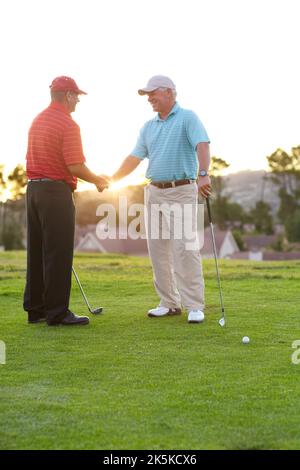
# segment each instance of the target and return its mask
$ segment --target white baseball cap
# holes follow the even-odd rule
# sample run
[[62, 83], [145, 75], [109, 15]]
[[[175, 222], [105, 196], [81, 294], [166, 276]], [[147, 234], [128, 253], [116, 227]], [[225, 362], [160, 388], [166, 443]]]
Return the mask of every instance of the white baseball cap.
[[151, 77], [147, 84], [144, 88], [138, 90], [139, 95], [145, 95], [145, 94], [153, 91], [161, 87], [163, 88], [167, 88], [175, 90], [176, 88], [175, 84], [173, 82], [169, 77], [161, 75], [158, 75]]

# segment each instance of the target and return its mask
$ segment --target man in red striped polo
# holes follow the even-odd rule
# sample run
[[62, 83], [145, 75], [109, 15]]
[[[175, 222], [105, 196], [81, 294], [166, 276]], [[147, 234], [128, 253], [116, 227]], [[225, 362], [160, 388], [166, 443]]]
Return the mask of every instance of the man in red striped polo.
[[87, 325], [90, 318], [76, 315], [69, 310], [74, 241], [75, 211], [72, 192], [77, 188], [77, 178], [93, 183], [100, 192], [108, 186], [107, 178], [92, 173], [85, 164], [85, 157], [83, 152], [79, 125], [72, 119], [70, 114], [75, 111], [79, 95], [87, 93], [79, 89], [75, 81], [71, 77], [62, 76], [55, 78], [50, 86], [51, 96], [51, 104], [34, 119], [29, 132], [26, 169], [29, 182], [26, 195], [28, 232], [27, 241], [27, 272], [24, 299], [24, 310], [28, 312], [28, 323], [36, 323], [46, 319], [48, 325]]

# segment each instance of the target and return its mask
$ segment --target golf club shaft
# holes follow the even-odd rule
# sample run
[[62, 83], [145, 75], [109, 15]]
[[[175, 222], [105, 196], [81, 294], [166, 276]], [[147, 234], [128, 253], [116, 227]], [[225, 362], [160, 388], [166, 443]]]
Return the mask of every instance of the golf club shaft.
[[73, 266], [72, 265], [72, 270], [77, 283], [79, 287], [86, 304], [90, 312], [92, 312], [90, 305], [86, 296], [84, 292], [79, 279], [75, 270]]
[[208, 196], [206, 199], [208, 214], [209, 221], [212, 239], [214, 256], [216, 269], [218, 282], [219, 290], [220, 300], [222, 311], [222, 317], [225, 318], [225, 312], [223, 300], [221, 285], [219, 271], [217, 257], [217, 253], [215, 240], [214, 229], [212, 221], [210, 203]]

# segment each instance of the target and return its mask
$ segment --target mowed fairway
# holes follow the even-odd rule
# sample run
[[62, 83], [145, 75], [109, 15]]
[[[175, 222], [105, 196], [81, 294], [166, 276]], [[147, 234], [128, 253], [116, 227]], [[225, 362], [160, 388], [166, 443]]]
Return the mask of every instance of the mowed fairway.
[[[227, 321], [223, 330], [218, 324], [220, 309], [214, 260], [204, 261], [204, 270], [206, 281], [206, 319], [203, 325], [187, 324], [187, 316], [148, 319], [144, 312], [158, 304], [152, 281], [152, 272], [148, 259], [115, 255], [77, 255], [74, 264], [93, 308], [103, 305], [105, 314], [91, 317], [91, 325], [84, 327], [48, 327], [44, 324], [28, 325], [22, 309], [22, 298], [25, 274], [25, 252], [0, 253], [0, 340], [5, 342], [7, 351], [6, 364], [0, 366], [0, 449], [295, 449], [300, 448], [299, 414], [300, 410], [300, 365], [292, 364], [292, 342], [300, 338], [300, 262], [261, 263], [236, 261], [221, 261], [220, 267]], [[79, 314], [86, 314], [86, 309], [77, 285], [73, 282], [71, 309]], [[244, 335], [250, 336], [250, 345], [241, 344]]]

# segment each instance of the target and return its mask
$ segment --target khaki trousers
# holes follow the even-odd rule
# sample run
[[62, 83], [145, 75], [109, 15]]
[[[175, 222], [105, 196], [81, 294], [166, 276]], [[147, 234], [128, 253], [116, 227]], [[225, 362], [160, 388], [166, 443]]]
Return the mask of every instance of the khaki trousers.
[[[196, 239], [198, 189], [196, 183], [193, 183], [166, 189], [161, 189], [150, 184], [145, 187], [145, 223], [149, 255], [152, 264], [155, 288], [160, 300], [160, 305], [169, 308], [178, 308], [182, 307], [191, 310], [204, 310], [204, 283], [200, 251]], [[185, 233], [185, 228], [192, 223], [194, 238]], [[182, 217], [186, 210], [190, 215], [192, 211], [191, 217]]]

